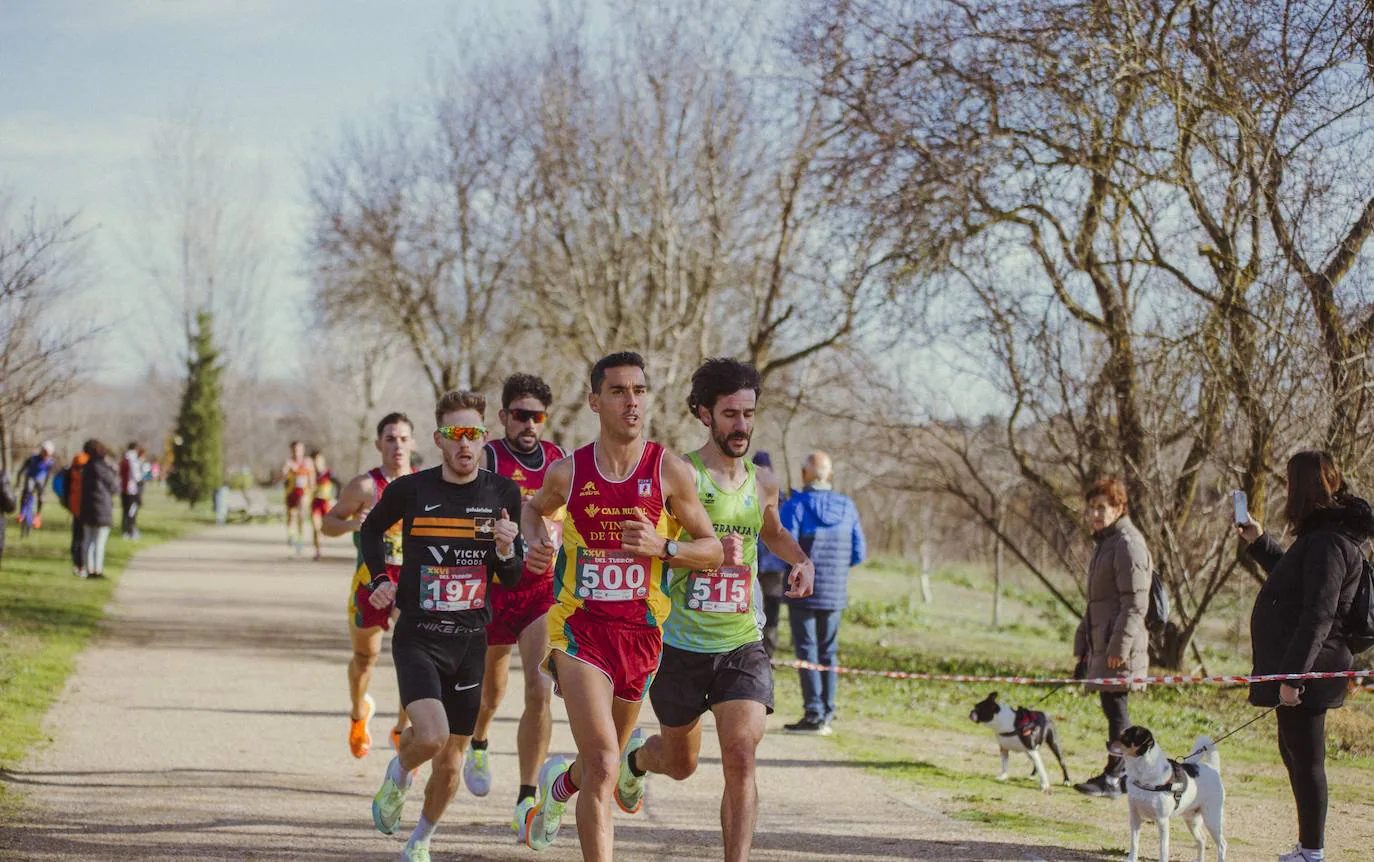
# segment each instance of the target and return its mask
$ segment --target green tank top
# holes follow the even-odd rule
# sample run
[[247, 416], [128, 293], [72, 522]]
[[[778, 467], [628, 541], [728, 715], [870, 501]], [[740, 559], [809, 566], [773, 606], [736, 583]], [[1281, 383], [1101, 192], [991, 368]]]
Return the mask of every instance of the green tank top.
[[723, 653], [762, 639], [755, 609], [758, 541], [763, 522], [763, 507], [759, 497], [755, 466], [746, 461], [747, 476], [743, 484], [735, 491], [725, 491], [718, 486], [697, 453], [691, 453], [687, 457], [695, 469], [697, 491], [719, 537], [734, 531], [744, 537], [743, 565], [704, 572], [673, 568], [670, 573], [669, 590], [672, 609], [663, 626], [663, 641], [673, 647], [698, 653]]

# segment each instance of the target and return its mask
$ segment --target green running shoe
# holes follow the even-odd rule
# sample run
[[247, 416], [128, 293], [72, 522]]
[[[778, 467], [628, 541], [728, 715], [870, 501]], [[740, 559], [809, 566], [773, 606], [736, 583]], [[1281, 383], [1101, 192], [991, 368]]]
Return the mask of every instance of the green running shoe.
[[536, 806], [536, 798], [530, 797], [518, 802], [515, 807], [511, 827], [516, 834], [518, 843], [524, 843], [526, 824], [529, 812]]
[[644, 732], [639, 728], [634, 728], [622, 755], [618, 780], [614, 792], [615, 801], [622, 811], [628, 814], [638, 813], [642, 807], [647, 775], [635, 776], [629, 767], [629, 757], [631, 753], [643, 747], [645, 740]]
[[372, 803], [373, 822], [378, 831], [388, 835], [395, 833], [398, 827], [408, 788], [402, 788], [390, 777], [392, 769], [389, 764], [386, 776]]
[[415, 844], [408, 843], [404, 848], [402, 858], [403, 862], [431, 862], [431, 857], [428, 842]]
[[538, 782], [539, 803], [530, 808], [526, 816], [525, 844], [533, 850], [543, 850], [550, 846], [557, 836], [567, 803], [554, 800], [551, 790], [556, 780], [567, 771], [570, 765], [562, 756], [556, 755], [549, 758], [541, 769]]
[[463, 781], [468, 790], [476, 797], [484, 797], [490, 792], [492, 781], [492, 775], [489, 750], [471, 749], [464, 763], [463, 770]]

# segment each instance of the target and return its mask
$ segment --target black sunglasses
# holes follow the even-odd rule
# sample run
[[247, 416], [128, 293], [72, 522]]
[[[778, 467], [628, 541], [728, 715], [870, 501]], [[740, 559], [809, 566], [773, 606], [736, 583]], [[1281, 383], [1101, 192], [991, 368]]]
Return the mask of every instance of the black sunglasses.
[[511, 409], [510, 414], [516, 421], [521, 422], [532, 421], [537, 424], [542, 424], [547, 420], [547, 415], [546, 411], [540, 411], [521, 409]]

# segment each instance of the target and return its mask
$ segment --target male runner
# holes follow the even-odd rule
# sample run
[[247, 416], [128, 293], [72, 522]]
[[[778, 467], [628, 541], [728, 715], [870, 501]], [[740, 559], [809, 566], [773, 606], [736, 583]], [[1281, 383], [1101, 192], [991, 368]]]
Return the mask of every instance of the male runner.
[[[390, 626], [393, 608], [375, 608], [369, 600], [372, 577], [364, 561], [358, 532], [364, 520], [391, 481], [410, 473], [414, 445], [412, 421], [403, 413], [393, 412], [379, 420], [374, 445], [381, 456], [381, 465], [355, 477], [343, 488], [336, 503], [322, 518], [321, 531], [329, 537], [353, 533], [357, 553], [356, 566], [348, 596], [348, 626], [353, 654], [348, 666], [348, 679], [351, 704], [349, 739], [350, 750], [355, 758], [366, 757], [371, 747], [370, 721], [376, 711], [376, 704], [368, 692], [371, 677], [381, 650], [383, 634]], [[403, 558], [400, 523], [396, 522], [386, 534], [387, 550], [384, 562], [393, 581], [398, 577]], [[391, 735], [394, 748], [408, 721], [402, 707]]]
[[334, 477], [327, 465], [326, 458], [320, 449], [313, 449], [310, 458], [315, 475], [315, 483], [310, 506], [314, 552], [314, 561], [322, 560], [321, 540], [323, 519], [333, 503], [336, 492]]
[[[481, 708], [471, 742], [472, 752], [464, 765], [464, 783], [474, 795], [485, 796], [491, 788], [491, 769], [488, 742], [489, 728], [507, 688], [512, 647], [518, 644], [524, 682], [524, 707], [516, 734], [520, 781], [511, 828], [518, 834], [523, 834], [526, 813], [535, 803], [535, 786], [539, 769], [547, 756], [552, 728], [550, 680], [538, 669], [549, 648], [546, 613], [553, 604], [552, 565], [538, 573], [527, 568], [515, 590], [493, 585], [489, 599], [492, 618], [486, 629], [488, 642]], [[553, 394], [542, 378], [528, 374], [514, 374], [503, 383], [501, 419], [505, 432], [503, 439], [490, 441], [484, 449], [485, 468], [514, 480], [527, 500], [542, 486], [547, 468], [567, 455], [560, 446], [540, 440]]]
[[663, 661], [649, 693], [661, 732], [645, 740], [637, 729], [627, 746], [616, 791], [617, 803], [628, 812], [640, 810], [647, 771], [683, 780], [695, 771], [701, 743], [701, 717], [709, 708], [715, 718], [726, 785], [720, 811], [726, 862], [742, 862], [750, 857], [758, 806], [754, 753], [765, 732], [765, 716], [773, 711], [773, 677], [755, 608], [758, 539], [790, 566], [788, 595], [799, 598], [810, 594], [815, 573], [809, 558], [779, 519], [779, 484], [770, 471], [760, 471], [744, 457], [750, 447], [761, 377], [752, 365], [728, 358], [707, 359], [694, 373], [687, 407], [709, 429], [709, 442], [687, 456], [705, 508], [724, 547], [725, 564], [711, 571], [674, 566], [669, 580], [672, 611], [664, 625]]
[[[403, 854], [403, 859], [429, 861], [429, 842], [459, 783], [459, 767], [480, 707], [489, 608], [486, 600], [490, 581], [495, 577], [508, 587], [519, 581], [524, 565], [513, 513], [520, 505], [520, 490], [512, 480], [478, 468], [485, 436], [483, 395], [451, 390], [437, 402], [434, 441], [442, 453], [441, 466], [405, 476], [390, 484], [362, 525], [361, 542], [366, 565], [374, 575], [370, 603], [379, 610], [394, 604], [400, 610], [392, 650], [402, 702], [411, 720], [372, 804], [374, 826], [386, 835], [396, 832], [413, 773], [423, 762], [432, 762], [422, 813]], [[387, 574], [385, 536], [397, 519], [402, 519], [405, 556], [398, 585]]]
[[284, 484], [286, 513], [289, 546], [294, 546], [297, 556], [302, 555], [304, 544], [304, 525], [308, 517], [310, 500], [314, 487], [314, 467], [306, 457], [304, 444], [298, 440], [290, 442], [290, 457], [282, 467], [280, 480]]
[[[526, 844], [536, 850], [548, 847], [557, 835], [567, 801], [581, 788], [576, 822], [584, 861], [609, 862], [613, 854], [613, 830], [610, 808], [621, 754], [658, 666], [662, 644], [661, 626], [669, 611], [665, 574], [668, 563], [692, 569], [715, 569], [722, 561], [722, 548], [696, 492], [696, 482], [688, 466], [641, 436], [643, 413], [649, 390], [642, 357], [627, 351], [602, 358], [591, 368], [588, 404], [601, 421], [599, 438], [551, 466], [540, 489], [524, 506], [521, 525], [528, 542], [529, 569], [542, 572], [553, 558], [554, 548], [545, 521], [567, 505], [554, 577], [556, 604], [548, 614], [551, 652], [546, 662], [564, 702], [579, 754], [570, 766], [557, 756], [546, 761], [538, 780], [539, 801], [527, 816]], [[692, 540], [678, 542], [679, 525]]]

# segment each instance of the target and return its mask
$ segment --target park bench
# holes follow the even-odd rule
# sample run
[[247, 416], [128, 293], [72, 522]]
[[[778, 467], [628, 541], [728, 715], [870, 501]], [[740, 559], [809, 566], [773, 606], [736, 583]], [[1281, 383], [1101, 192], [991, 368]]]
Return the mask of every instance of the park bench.
[[261, 488], [251, 488], [245, 491], [229, 490], [226, 497], [228, 521], [250, 522], [261, 519], [268, 520], [285, 515], [285, 505], [271, 503]]

